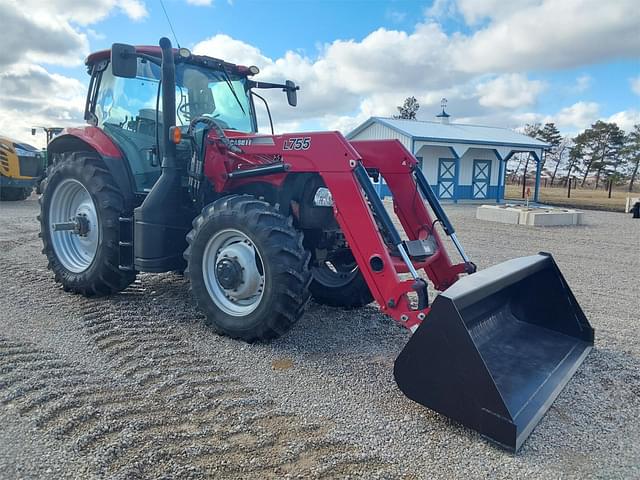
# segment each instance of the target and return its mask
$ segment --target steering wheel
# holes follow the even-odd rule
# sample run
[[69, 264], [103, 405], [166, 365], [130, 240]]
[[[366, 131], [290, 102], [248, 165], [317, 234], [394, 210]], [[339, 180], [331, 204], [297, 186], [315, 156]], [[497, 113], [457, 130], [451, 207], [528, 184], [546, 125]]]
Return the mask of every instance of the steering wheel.
[[188, 119], [189, 119], [193, 116], [191, 112], [201, 110], [199, 111], [209, 110], [213, 108], [212, 104], [207, 102], [184, 102], [179, 105], [177, 109], [179, 113], [183, 115]]
[[223, 128], [229, 128], [228, 124], [211, 116], [199, 116], [191, 119], [188, 129], [189, 134], [192, 134], [194, 128], [197, 123], [204, 123], [216, 132], [216, 134], [221, 143], [229, 150], [235, 153], [242, 153], [242, 149], [236, 145], [232, 143], [224, 133]]

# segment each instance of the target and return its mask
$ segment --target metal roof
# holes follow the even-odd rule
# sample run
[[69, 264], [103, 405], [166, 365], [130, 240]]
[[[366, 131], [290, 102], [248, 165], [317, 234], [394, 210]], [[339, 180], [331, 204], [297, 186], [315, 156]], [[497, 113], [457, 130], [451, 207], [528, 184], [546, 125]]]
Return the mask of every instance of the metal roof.
[[421, 141], [468, 143], [485, 145], [506, 146], [530, 148], [547, 148], [551, 146], [544, 142], [506, 128], [468, 124], [446, 123], [427, 121], [411, 120], [380, 117], [372, 117], [347, 135], [350, 139], [374, 123], [380, 123], [414, 140]]

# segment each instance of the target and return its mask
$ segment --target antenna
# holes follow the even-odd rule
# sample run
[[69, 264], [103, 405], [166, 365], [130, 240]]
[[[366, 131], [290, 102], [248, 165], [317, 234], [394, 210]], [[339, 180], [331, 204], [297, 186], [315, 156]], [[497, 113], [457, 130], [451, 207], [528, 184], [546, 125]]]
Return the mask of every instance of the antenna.
[[177, 47], [181, 49], [178, 39], [166, 10], [163, 0], [159, 0], [161, 6], [172, 33], [176, 42]]

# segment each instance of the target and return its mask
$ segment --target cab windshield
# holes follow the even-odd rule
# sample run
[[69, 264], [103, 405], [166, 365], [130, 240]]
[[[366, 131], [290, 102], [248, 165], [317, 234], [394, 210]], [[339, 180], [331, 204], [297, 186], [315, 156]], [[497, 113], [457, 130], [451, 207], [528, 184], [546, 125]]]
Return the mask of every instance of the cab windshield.
[[[245, 132], [255, 132], [255, 125], [252, 119], [252, 110], [246, 78], [229, 73], [228, 77], [221, 71], [204, 68], [194, 64], [178, 63], [176, 67], [176, 125], [188, 125], [191, 120], [199, 116], [214, 118], [223, 128]], [[99, 124], [116, 124], [127, 129], [138, 129], [140, 123], [153, 123], [154, 130], [156, 117], [155, 112], [159, 84], [161, 76], [160, 67], [143, 59], [138, 59], [137, 78], [122, 78], [113, 76], [109, 67], [103, 74], [96, 105], [96, 114]], [[162, 111], [161, 95], [159, 101], [159, 110]], [[157, 119], [162, 122], [161, 112]]]
[[[162, 95], [158, 96], [161, 74], [160, 66], [139, 58], [136, 78], [115, 77], [109, 65], [101, 74], [93, 112], [99, 127], [114, 140], [127, 159], [134, 177], [137, 191], [142, 192], [149, 191], [159, 176], [163, 134]], [[185, 127], [195, 118], [204, 116], [214, 119], [222, 128], [250, 133], [256, 131], [251, 100], [246, 78], [230, 73], [228, 78], [222, 71], [203, 68], [195, 64], [177, 63], [176, 68], [176, 124]], [[159, 143], [160, 151], [155, 148]]]

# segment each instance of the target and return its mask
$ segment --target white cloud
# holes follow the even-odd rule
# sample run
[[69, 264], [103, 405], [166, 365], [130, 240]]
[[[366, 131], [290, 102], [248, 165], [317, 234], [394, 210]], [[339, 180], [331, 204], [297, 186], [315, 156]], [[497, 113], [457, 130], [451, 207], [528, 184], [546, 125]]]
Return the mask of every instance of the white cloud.
[[583, 102], [581, 101], [562, 109], [556, 114], [550, 117], [545, 117], [544, 122], [554, 121], [559, 128], [569, 130], [573, 129], [577, 131], [583, 130], [599, 119], [599, 105], [595, 102]]
[[186, 0], [187, 3], [192, 5], [199, 6], [210, 6], [213, 4], [213, 0]]
[[457, 12], [456, 3], [452, 0], [434, 0], [430, 7], [425, 8], [424, 13], [428, 19], [439, 20], [449, 17], [454, 17]]
[[0, 0], [0, 4], [14, 5], [22, 10], [27, 11], [31, 17], [52, 22], [72, 22], [82, 25], [94, 24], [104, 19], [114, 11], [120, 11], [133, 20], [140, 20], [148, 15], [144, 1], [140, 0], [53, 0], [46, 2], [46, 8], [41, 0]]
[[570, 106], [563, 108], [554, 114], [550, 115], [545, 115], [533, 112], [529, 112], [520, 114], [516, 114], [512, 117], [520, 124], [541, 122], [542, 123], [553, 122], [565, 133], [573, 135], [578, 133], [589, 127], [598, 120], [602, 120], [608, 122], [615, 122], [619, 127], [628, 132], [632, 130], [635, 124], [640, 124], [640, 110], [636, 109], [631, 109], [618, 112], [606, 117], [601, 117], [599, 105], [594, 102], [578, 102]]
[[[276, 57], [267, 56], [259, 48], [226, 35], [216, 35], [196, 44], [193, 51], [248, 65], [257, 65], [262, 71], [257, 79], [280, 82], [288, 77], [300, 84], [299, 108], [288, 107], [282, 93], [276, 90], [263, 91], [270, 103], [278, 129], [303, 128], [310, 125], [346, 131], [371, 115], [393, 115], [406, 96], [415, 95], [422, 107], [418, 116], [426, 119], [437, 113], [440, 97], [449, 98], [449, 111], [455, 119], [514, 127], [525, 118], [554, 119], [562, 128], [575, 129], [588, 125], [598, 118], [598, 104], [591, 102], [578, 102], [549, 117], [526, 112], [544, 92], [545, 82], [529, 79], [526, 72], [570, 67], [618, 58], [635, 58], [640, 52], [640, 37], [637, 33], [640, 15], [634, 0], [619, 0], [607, 3], [600, 0], [514, 0], [510, 2], [495, 0], [436, 0], [426, 14], [426, 19], [410, 32], [381, 28], [360, 39], [344, 39], [321, 45], [315, 55], [309, 55], [293, 50]], [[79, 64], [88, 52], [88, 38], [100, 36], [88, 27], [118, 11], [134, 21], [145, 18], [147, 11], [144, 0], [52, 0], [42, 9], [42, 0], [0, 0], [3, 17], [5, 47], [0, 53], [0, 72], [16, 72], [14, 62], [31, 63]], [[453, 15], [469, 24], [471, 33], [446, 33], [434, 19]], [[42, 71], [25, 70], [23, 77], [8, 77], [3, 81], [17, 84], [29, 75], [42, 79]], [[58, 102], [61, 80], [45, 72], [57, 86], [48, 92], [54, 102]], [[590, 76], [584, 75], [576, 79], [575, 92], [589, 88]], [[65, 109], [61, 116], [77, 116], [78, 110], [74, 107]], [[193, 4], [212, 4], [214, 0], [186, 0]], [[636, 93], [640, 92], [639, 76], [631, 84]], [[0, 104], [3, 120], [9, 104]]]
[[[225, 35], [217, 35], [197, 44], [194, 48], [194, 53], [223, 57], [227, 60], [247, 65], [255, 64], [262, 69], [258, 79], [269, 81], [281, 81], [286, 78], [291, 78], [301, 85], [299, 109], [291, 109], [284, 104], [281, 92], [266, 91], [275, 117], [283, 115], [283, 121], [312, 119], [328, 124], [338, 117], [363, 111], [364, 101], [377, 101], [377, 111], [382, 114], [393, 114], [396, 106], [408, 95], [421, 95], [434, 90], [443, 89], [460, 81], [450, 70], [439, 66], [447, 63], [444, 54], [447, 37], [435, 24], [421, 26], [414, 34], [394, 30], [378, 29], [359, 42], [352, 40], [338, 40], [322, 47], [317, 58], [312, 59], [294, 51], [289, 51], [279, 58], [269, 58], [255, 47]], [[463, 74], [463, 80], [469, 75]]]
[[525, 75], [514, 73], [499, 76], [489, 81], [479, 84], [476, 89], [479, 95], [479, 103], [484, 106], [491, 107], [517, 108], [527, 106], [534, 104], [538, 96], [544, 88], [544, 83], [537, 80], [529, 80]]
[[89, 28], [84, 33], [81, 27], [96, 23], [102, 20], [114, 11], [120, 11], [133, 20], [140, 20], [147, 15], [145, 4], [140, 0], [54, 0], [44, 3], [40, 0], [0, 0], [0, 10], [2, 14], [3, 36], [3, 47], [0, 53], [0, 68], [19, 62], [33, 62], [66, 65], [78, 65], [89, 51], [87, 35], [96, 36], [95, 32]]
[[[514, 2], [499, 2], [499, 7], [474, 10], [469, 19], [476, 19], [480, 14], [491, 16], [488, 25], [471, 35], [454, 37], [450, 49], [452, 60], [461, 70], [472, 72], [483, 72], [520, 71], [571, 67], [593, 63], [606, 59], [633, 57], [640, 53], [640, 36], [638, 30], [640, 15], [636, 0], [618, 0], [614, 2], [603, 2], [599, 0], [546, 0], [542, 2], [516, 2], [518, 8], [503, 7]], [[458, 1], [460, 9], [468, 2]], [[493, 2], [478, 2], [486, 6]]]
[[[337, 40], [321, 46], [315, 56], [311, 57], [295, 51], [289, 51], [277, 58], [271, 58], [252, 45], [225, 35], [217, 35], [196, 44], [194, 51], [261, 68], [259, 79], [277, 81], [290, 78], [301, 85], [299, 108], [292, 109], [285, 105], [280, 92], [265, 92], [271, 103], [275, 118], [284, 121], [312, 122], [333, 128], [354, 123], [346, 117], [361, 119], [374, 110], [379, 114], [392, 115], [406, 96], [415, 95], [423, 107], [419, 114], [423, 119], [435, 114], [441, 95], [450, 99], [450, 112], [456, 117], [514, 121], [515, 115], [534, 105], [546, 86], [544, 82], [528, 79], [525, 72], [537, 69], [563, 68], [607, 59], [632, 57], [640, 51], [640, 36], [636, 34], [640, 16], [632, 0], [620, 0], [612, 4], [591, 0], [541, 1], [519, 0], [505, 4], [496, 0], [437, 0], [426, 13], [427, 19], [410, 32], [381, 28], [358, 40]], [[483, 25], [473, 34], [446, 34], [438, 23], [428, 19], [438, 15], [462, 15], [466, 22]], [[579, 103], [558, 115], [571, 128], [594, 112], [593, 104]], [[583, 90], [589, 88], [590, 76], [584, 75], [576, 80], [576, 89]]]
[[263, 55], [258, 48], [224, 34], [219, 34], [196, 44], [193, 49], [193, 53], [199, 55], [207, 55], [249, 66], [256, 65], [262, 69], [267, 65], [273, 63], [271, 59]]
[[35, 137], [33, 143], [29, 138], [31, 127], [36, 125], [49, 126], [67, 126], [81, 124], [86, 91], [86, 86], [76, 79], [57, 74], [52, 74], [41, 66], [30, 64], [16, 64], [0, 73], [0, 131], [9, 136], [42, 146], [44, 142], [43, 136]]
[[120, 9], [130, 18], [134, 20], [139, 20], [147, 16], [148, 12], [147, 11], [144, 3], [140, 1], [136, 0], [120, 0], [114, 4]]
[[54, 19], [45, 19], [42, 15], [34, 14], [28, 9], [22, 8], [12, 1], [0, 0], [0, 11], [2, 11], [3, 35], [3, 46], [0, 50], [0, 67], [4, 68], [12, 63], [28, 61], [45, 61], [53, 63], [66, 64], [77, 63], [88, 50], [88, 43], [85, 35], [77, 31], [67, 22]]
[[635, 94], [640, 96], [640, 75], [637, 75], [639, 76], [630, 79], [631, 89]]
[[574, 86], [572, 90], [576, 93], [582, 93], [586, 91], [590, 88], [593, 80], [591, 76], [587, 74], [583, 74], [578, 77]]
[[554, 122], [559, 129], [564, 133], [571, 134], [575, 134], [583, 130], [600, 119], [600, 107], [598, 103], [594, 102], [583, 102], [581, 101], [560, 109], [559, 111], [553, 114], [547, 115], [534, 112], [519, 113], [513, 115], [514, 120], [521, 125], [527, 123], [543, 123]]
[[629, 110], [621, 111], [614, 114], [607, 118], [606, 121], [611, 122], [615, 122], [621, 128], [627, 132], [633, 130], [634, 125], [640, 124], [640, 111], [636, 109], [631, 109]]

